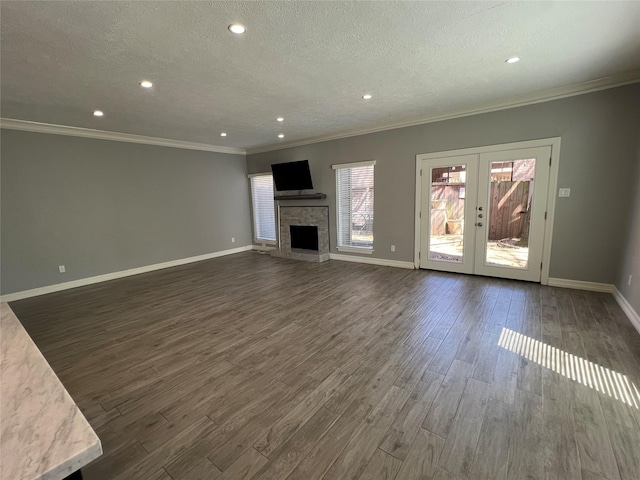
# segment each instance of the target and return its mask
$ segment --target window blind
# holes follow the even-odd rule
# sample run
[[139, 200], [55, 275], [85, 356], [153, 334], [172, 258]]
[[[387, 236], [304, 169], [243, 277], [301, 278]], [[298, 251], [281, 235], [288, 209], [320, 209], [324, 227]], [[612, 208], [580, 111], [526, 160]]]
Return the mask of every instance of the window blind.
[[254, 233], [256, 242], [276, 242], [276, 230], [275, 213], [274, 198], [273, 179], [271, 174], [253, 176], [250, 178], [253, 213]]
[[338, 231], [338, 247], [346, 247], [373, 248], [374, 191], [374, 166], [372, 162], [360, 166], [352, 166], [357, 164], [349, 164], [349, 166], [333, 166], [336, 170]]

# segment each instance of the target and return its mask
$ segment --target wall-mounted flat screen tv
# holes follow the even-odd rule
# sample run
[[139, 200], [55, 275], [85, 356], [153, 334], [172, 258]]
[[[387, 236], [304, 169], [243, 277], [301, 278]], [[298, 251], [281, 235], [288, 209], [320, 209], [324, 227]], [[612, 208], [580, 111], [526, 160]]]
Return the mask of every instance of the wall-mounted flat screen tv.
[[275, 186], [277, 191], [308, 190], [313, 189], [313, 185], [310, 172], [308, 160], [275, 164], [271, 165]]

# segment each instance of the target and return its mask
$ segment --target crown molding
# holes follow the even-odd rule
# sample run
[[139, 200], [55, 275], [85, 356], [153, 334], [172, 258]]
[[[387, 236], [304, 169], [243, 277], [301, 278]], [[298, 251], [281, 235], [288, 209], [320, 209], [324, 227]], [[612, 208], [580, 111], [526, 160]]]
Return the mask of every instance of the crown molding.
[[640, 82], [640, 69], [618, 75], [515, 97], [503, 102], [479, 105], [471, 109], [461, 110], [439, 115], [433, 115], [365, 129], [354, 129], [335, 134], [313, 137], [293, 142], [273, 144], [245, 149], [154, 137], [107, 131], [5, 118], [0, 118], [0, 128], [7, 129], [124, 142], [232, 154], [248, 155], [278, 150], [373, 133], [460, 118], [541, 103], [594, 92]]
[[153, 137], [107, 131], [60, 125], [5, 118], [0, 118], [0, 128], [7, 129], [41, 133], [114, 141], [160, 146], [184, 149], [214, 152], [221, 153], [246, 155], [246, 150], [238, 148], [212, 145], [178, 140]]
[[626, 73], [571, 85], [542, 91], [510, 98], [509, 100], [503, 102], [482, 104], [471, 109], [461, 110], [439, 115], [433, 115], [391, 124], [365, 129], [355, 129], [335, 134], [308, 138], [303, 140], [269, 145], [247, 149], [247, 155], [261, 153], [334, 140], [384, 131], [454, 119], [547, 102], [640, 82], [640, 68]]

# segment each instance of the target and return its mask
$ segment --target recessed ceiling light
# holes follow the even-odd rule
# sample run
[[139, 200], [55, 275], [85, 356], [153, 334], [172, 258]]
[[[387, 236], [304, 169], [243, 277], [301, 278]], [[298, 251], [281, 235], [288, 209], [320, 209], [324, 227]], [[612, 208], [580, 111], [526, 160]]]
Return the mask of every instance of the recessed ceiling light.
[[282, 117], [278, 117], [275, 119], [279, 122], [283, 122], [284, 120], [284, 118]]
[[372, 98], [372, 95], [370, 94], [366, 94], [362, 96], [363, 99], [368, 100]]
[[226, 137], [227, 135], [227, 133], [223, 132], [221, 132], [220, 135], [222, 137]]
[[506, 60], [506, 63], [511, 64], [512, 64], [516, 63], [520, 61], [520, 58], [516, 56], [512, 57], [511, 57]]
[[238, 24], [237, 23], [233, 24], [230, 24], [228, 28], [232, 33], [237, 34], [241, 34], [245, 33], [246, 29], [242, 24]]
[[102, 112], [103, 111], [97, 110], [93, 112], [93, 115], [97, 117], [101, 117], [105, 114]]
[[283, 135], [282, 133], [278, 135], [278, 138], [282, 138], [280, 139], [284, 138], [284, 133]]
[[153, 85], [152, 81], [144, 80], [140, 82], [140, 86], [144, 88], [151, 88]]

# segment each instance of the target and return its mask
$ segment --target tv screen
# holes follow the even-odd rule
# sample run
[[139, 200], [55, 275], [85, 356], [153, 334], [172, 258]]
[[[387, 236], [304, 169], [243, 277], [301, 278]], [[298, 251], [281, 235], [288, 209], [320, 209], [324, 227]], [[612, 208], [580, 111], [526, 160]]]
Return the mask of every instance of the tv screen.
[[276, 164], [271, 165], [275, 186], [277, 191], [304, 190], [313, 189], [313, 187], [308, 160]]

